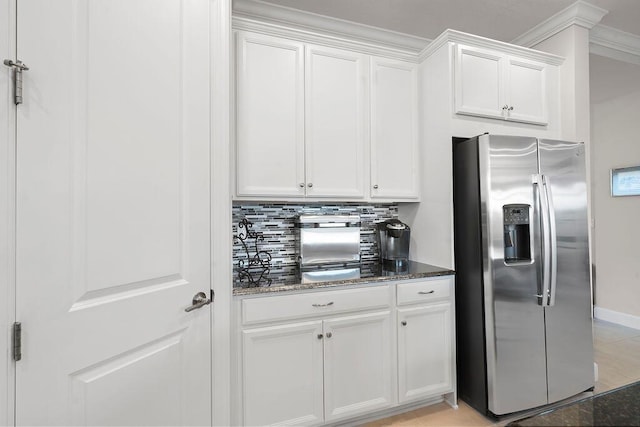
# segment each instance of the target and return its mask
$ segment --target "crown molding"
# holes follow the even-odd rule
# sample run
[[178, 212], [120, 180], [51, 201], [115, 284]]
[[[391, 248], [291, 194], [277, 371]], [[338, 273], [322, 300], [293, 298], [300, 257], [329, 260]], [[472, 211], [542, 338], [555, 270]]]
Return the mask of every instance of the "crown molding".
[[533, 46], [543, 41], [569, 27], [575, 25], [590, 29], [597, 25], [609, 11], [593, 5], [582, 0], [579, 0], [526, 32], [512, 41], [513, 44], [529, 47]]
[[521, 56], [533, 60], [553, 65], [561, 65], [564, 61], [563, 57], [540, 51], [475, 35], [462, 32], [455, 30], [447, 29], [422, 51], [419, 57], [421, 63], [444, 45], [450, 43], [458, 43], [495, 50], [511, 55]]
[[600, 24], [592, 28], [589, 35], [590, 47], [590, 53], [622, 61], [640, 65], [640, 36], [626, 32]]
[[259, 31], [268, 34], [287, 37], [303, 41], [343, 48], [349, 48], [363, 53], [386, 56], [416, 62], [419, 54], [431, 41], [428, 39], [313, 13], [282, 6], [257, 0], [233, 0], [233, 28], [239, 30]]

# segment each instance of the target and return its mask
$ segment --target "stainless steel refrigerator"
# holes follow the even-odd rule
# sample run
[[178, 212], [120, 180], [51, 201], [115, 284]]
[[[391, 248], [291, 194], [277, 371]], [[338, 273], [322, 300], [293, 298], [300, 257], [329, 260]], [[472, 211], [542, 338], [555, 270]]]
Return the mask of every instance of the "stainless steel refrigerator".
[[590, 271], [588, 248], [587, 191], [585, 172], [585, 149], [583, 143], [484, 134], [470, 139], [453, 138], [455, 263], [456, 277], [456, 321], [458, 394], [464, 401], [485, 414], [499, 416], [556, 402], [594, 387], [594, 372]]

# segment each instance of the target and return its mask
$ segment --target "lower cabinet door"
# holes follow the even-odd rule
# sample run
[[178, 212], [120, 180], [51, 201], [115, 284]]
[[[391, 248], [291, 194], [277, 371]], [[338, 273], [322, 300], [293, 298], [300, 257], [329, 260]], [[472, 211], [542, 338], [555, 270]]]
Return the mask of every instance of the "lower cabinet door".
[[324, 320], [324, 359], [325, 381], [325, 422], [390, 406], [392, 402], [392, 387], [391, 354], [394, 348], [390, 341], [390, 311], [381, 312]]
[[309, 425], [323, 423], [323, 348], [322, 321], [307, 322], [243, 330], [243, 363], [244, 425]]
[[449, 302], [412, 308], [398, 309], [398, 371], [399, 399], [401, 403], [447, 392], [452, 389], [452, 331], [451, 306]]

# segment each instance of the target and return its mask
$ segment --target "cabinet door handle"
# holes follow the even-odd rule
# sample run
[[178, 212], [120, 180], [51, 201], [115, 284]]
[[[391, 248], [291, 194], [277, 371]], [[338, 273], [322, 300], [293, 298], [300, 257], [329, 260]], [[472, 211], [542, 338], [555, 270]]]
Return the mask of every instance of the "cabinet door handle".
[[333, 305], [335, 303], [332, 301], [324, 304], [312, 304], [313, 307], [324, 307]]
[[326, 335], [327, 338], [331, 338], [332, 336], [332, 332], [327, 332]]
[[402, 321], [401, 324], [402, 326], [406, 326], [407, 325], [407, 321]]
[[374, 186], [373, 184], [373, 189], [378, 189], [379, 187], [376, 183]]
[[510, 107], [509, 106], [505, 104], [502, 108], [502, 110], [506, 110]]
[[515, 107], [511, 106], [508, 108], [508, 111], [512, 111], [514, 108]]
[[299, 186], [299, 187], [304, 188], [305, 186], [305, 184], [304, 183], [300, 183]]
[[432, 290], [430, 291], [419, 291], [418, 294], [425, 295], [432, 294], [436, 291]]
[[306, 185], [310, 188], [313, 187], [313, 183], [309, 183]]
[[317, 337], [318, 339], [322, 339], [323, 338], [323, 334], [318, 334]]

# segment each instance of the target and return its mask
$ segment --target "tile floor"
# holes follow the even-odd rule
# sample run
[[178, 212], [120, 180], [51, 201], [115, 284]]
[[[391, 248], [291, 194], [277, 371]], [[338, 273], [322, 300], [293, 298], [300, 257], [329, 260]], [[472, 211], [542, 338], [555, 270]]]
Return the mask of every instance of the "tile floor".
[[[598, 380], [595, 386], [594, 393], [599, 393], [640, 380], [640, 330], [629, 328], [606, 322], [595, 320], [594, 325], [594, 336], [595, 360], [598, 365]], [[455, 410], [445, 403], [441, 403], [365, 424], [368, 427], [397, 426], [503, 426], [514, 419], [520, 419], [527, 414], [520, 414], [512, 418], [503, 419], [498, 422], [485, 417], [459, 399], [459, 408]]]

